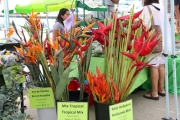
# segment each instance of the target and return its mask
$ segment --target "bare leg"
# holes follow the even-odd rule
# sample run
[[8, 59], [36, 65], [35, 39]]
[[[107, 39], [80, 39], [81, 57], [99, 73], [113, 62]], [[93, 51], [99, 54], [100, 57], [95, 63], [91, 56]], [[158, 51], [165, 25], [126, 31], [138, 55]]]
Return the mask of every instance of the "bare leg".
[[159, 78], [158, 91], [161, 93], [165, 93], [164, 88], [165, 72], [164, 64], [160, 64], [158, 70], [159, 74]]
[[156, 66], [151, 66], [150, 69], [151, 85], [152, 83], [151, 87], [152, 85], [152, 95], [155, 97], [159, 96], [158, 95], [158, 86], [159, 74], [158, 67]]
[[151, 83], [152, 89], [151, 93], [150, 93], [147, 93], [143, 96], [150, 97], [151, 97], [151, 94], [152, 94], [153, 97], [158, 97], [158, 86], [159, 74], [158, 70], [159, 66], [151, 66], [150, 69], [150, 73]]

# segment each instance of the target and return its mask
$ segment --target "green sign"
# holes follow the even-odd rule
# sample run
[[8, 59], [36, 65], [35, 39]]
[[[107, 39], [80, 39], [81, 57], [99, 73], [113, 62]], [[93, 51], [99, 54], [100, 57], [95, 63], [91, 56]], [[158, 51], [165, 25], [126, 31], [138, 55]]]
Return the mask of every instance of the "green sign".
[[30, 103], [30, 107], [33, 108], [49, 108], [54, 107], [54, 96], [51, 88], [38, 88], [34, 89], [29, 89], [28, 92]]
[[58, 120], [88, 120], [88, 103], [86, 102], [58, 102]]
[[133, 113], [132, 104], [132, 100], [127, 100], [129, 101], [118, 103], [120, 104], [111, 105], [109, 108], [110, 116], [110, 120], [133, 120]]

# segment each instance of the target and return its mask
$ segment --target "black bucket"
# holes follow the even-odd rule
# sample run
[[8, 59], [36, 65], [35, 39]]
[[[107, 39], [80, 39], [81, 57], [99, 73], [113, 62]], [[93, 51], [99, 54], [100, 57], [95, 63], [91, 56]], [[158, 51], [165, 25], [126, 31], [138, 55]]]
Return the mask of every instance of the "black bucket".
[[112, 104], [107, 104], [99, 103], [95, 101], [94, 104], [95, 102], [95, 116], [96, 120], [110, 120], [109, 111], [109, 106]]
[[82, 102], [88, 102], [89, 100], [89, 94], [86, 92], [84, 92], [84, 98], [81, 100], [79, 100], [80, 95], [80, 91], [76, 90], [78, 91], [69, 91], [69, 101]]

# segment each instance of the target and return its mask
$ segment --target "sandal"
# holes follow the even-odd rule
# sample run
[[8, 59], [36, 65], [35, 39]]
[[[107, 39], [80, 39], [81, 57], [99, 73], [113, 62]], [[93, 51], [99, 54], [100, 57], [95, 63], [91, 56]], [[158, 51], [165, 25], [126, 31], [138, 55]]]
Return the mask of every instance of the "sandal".
[[164, 97], [166, 96], [166, 93], [162, 93], [158, 92], [158, 95]]
[[154, 97], [153, 98], [152, 93], [146, 93], [150, 95], [151, 96], [147, 96], [145, 93], [143, 96], [145, 98], [153, 100], [159, 100], [159, 95], [158, 97]]

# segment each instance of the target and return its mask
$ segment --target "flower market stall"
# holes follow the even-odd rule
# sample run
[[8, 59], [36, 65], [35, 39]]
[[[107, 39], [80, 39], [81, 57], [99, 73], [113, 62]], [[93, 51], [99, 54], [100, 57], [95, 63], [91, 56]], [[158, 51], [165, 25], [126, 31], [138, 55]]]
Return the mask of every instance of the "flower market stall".
[[[30, 108], [37, 108], [38, 120], [43, 120], [47, 119], [52, 120], [61, 120], [65, 118], [72, 119], [72, 118], [88, 120], [88, 110], [90, 105], [95, 105], [95, 112], [96, 120], [111, 120], [120, 118], [126, 116], [124, 119], [131, 120], [133, 119], [132, 109], [132, 100], [129, 100], [129, 95], [138, 87], [148, 79], [148, 67], [151, 66], [149, 57], [153, 52], [156, 45], [160, 43], [161, 35], [153, 29], [154, 30], [147, 30], [148, 26], [145, 26], [140, 16], [143, 10], [135, 13], [132, 7], [129, 15], [118, 16], [117, 13], [112, 13], [109, 19], [103, 21], [105, 22], [96, 21], [86, 26], [81, 26], [77, 25], [70, 30], [65, 32], [65, 34], [58, 33], [59, 35], [54, 42], [52, 40], [47, 29], [45, 34], [46, 38], [43, 40], [43, 24], [41, 23], [41, 19], [38, 12], [37, 13], [32, 9], [30, 14], [24, 15], [26, 22], [22, 27], [22, 31], [19, 31], [12, 20], [12, 28], [9, 28], [9, 38], [13, 33], [17, 34], [17, 38], [14, 39], [19, 42], [20, 46], [16, 46], [14, 47], [18, 53], [17, 57], [21, 59], [23, 64], [27, 66], [30, 71], [29, 73], [31, 85], [28, 89], [28, 93], [30, 101]], [[99, 42], [99, 45], [102, 47], [103, 53], [101, 57], [93, 57], [92, 52], [93, 48], [92, 45], [94, 41]], [[177, 104], [177, 89], [176, 72], [174, 71], [169, 78], [173, 79], [173, 85], [175, 96], [175, 107]], [[178, 66], [175, 51], [172, 44], [173, 52], [171, 58], [173, 65], [172, 69], [175, 71]], [[169, 118], [168, 112], [168, 84], [172, 83], [172, 81], [168, 81], [168, 75], [166, 72], [166, 94], [167, 92], [166, 100], [167, 114], [166, 118]], [[3, 56], [0, 64], [5, 65]], [[95, 23], [98, 27], [93, 29], [92, 27]], [[25, 30], [28, 34], [28, 39], [24, 34]], [[10, 53], [2, 51], [3, 53], [11, 55]], [[3, 72], [7, 74], [5, 78], [9, 75], [7, 71]], [[87, 34], [87, 30], [91, 32], [91, 34]], [[166, 50], [163, 55], [167, 55]], [[178, 114], [178, 109], [176, 106], [176, 111]], [[168, 61], [168, 57], [166, 57], [166, 62]], [[175, 34], [173, 30], [171, 34]], [[168, 66], [166, 65], [166, 71]]]

